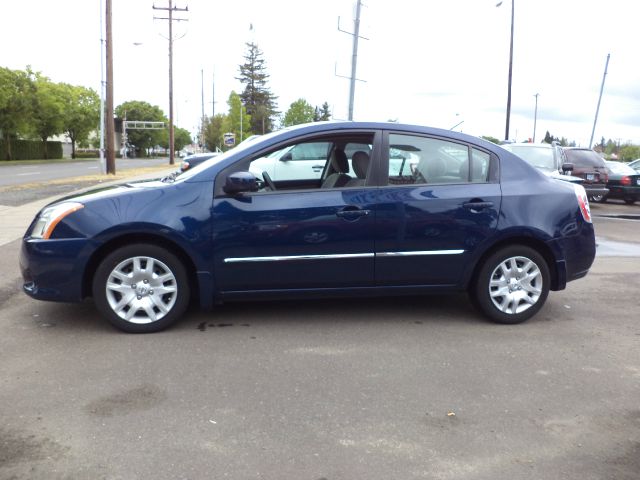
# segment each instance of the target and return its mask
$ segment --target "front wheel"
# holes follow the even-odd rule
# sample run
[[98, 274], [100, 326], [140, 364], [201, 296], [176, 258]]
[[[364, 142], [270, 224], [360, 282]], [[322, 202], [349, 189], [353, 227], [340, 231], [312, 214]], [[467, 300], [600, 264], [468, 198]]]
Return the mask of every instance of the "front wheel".
[[477, 305], [486, 316], [497, 323], [508, 324], [515, 324], [523, 322], [537, 313], [543, 306], [548, 295], [550, 283], [550, 277], [549, 268], [544, 258], [537, 251], [527, 246], [515, 245], [500, 249], [487, 258], [483, 264], [477, 276], [471, 292]]
[[97, 268], [93, 282], [93, 295], [96, 306], [102, 315], [118, 329], [131, 333], [147, 333], [156, 332], [166, 328], [178, 320], [188, 306], [190, 291], [185, 267], [177, 257], [163, 248], [149, 244], [134, 244], [117, 249], [106, 257]]

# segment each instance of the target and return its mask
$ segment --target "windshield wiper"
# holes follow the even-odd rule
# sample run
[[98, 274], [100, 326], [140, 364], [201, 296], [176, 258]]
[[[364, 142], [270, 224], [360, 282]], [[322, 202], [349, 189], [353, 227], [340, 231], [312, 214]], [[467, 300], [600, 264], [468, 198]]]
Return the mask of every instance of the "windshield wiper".
[[167, 183], [171, 183], [175, 182], [176, 177], [182, 172], [179, 171], [175, 171], [162, 178], [161, 179], [162, 182]]

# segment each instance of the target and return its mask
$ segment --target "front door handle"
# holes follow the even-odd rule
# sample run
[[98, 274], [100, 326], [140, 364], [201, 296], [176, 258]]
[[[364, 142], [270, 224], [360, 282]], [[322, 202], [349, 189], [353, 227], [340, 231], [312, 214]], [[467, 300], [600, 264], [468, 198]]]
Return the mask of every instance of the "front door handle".
[[357, 221], [359, 218], [367, 216], [370, 214], [370, 210], [362, 209], [358, 207], [354, 206], [348, 206], [337, 212], [336, 211], [336, 216], [343, 219], [347, 221]]

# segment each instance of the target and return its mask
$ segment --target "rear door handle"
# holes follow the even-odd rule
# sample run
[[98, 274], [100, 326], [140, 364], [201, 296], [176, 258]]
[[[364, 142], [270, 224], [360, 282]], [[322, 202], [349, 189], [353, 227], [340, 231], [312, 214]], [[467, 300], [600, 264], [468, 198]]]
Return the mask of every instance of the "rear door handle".
[[487, 201], [489, 202], [481, 201], [470, 201], [472, 202], [467, 202], [462, 205], [465, 208], [472, 211], [473, 212], [479, 212], [479, 211], [493, 207], [493, 202]]
[[321, 171], [324, 167], [324, 165], [313, 165], [311, 168], [316, 172]]

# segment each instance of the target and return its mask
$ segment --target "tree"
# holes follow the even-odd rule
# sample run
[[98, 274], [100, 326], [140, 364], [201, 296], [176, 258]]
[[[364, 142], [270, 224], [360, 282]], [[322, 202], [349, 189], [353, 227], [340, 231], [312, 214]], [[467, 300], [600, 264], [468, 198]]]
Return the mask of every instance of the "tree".
[[267, 86], [269, 76], [266, 72], [265, 62], [262, 56], [263, 54], [255, 43], [247, 43], [247, 52], [244, 58], [246, 62], [239, 66], [240, 73], [240, 77], [236, 77], [245, 87], [243, 92], [240, 96], [244, 105], [251, 116], [251, 130], [256, 133], [264, 134], [273, 130], [273, 117], [278, 113], [276, 110], [276, 103], [277, 97], [273, 95]]
[[497, 138], [496, 137], [483, 135], [483, 136], [480, 137], [492, 143], [499, 145], [501, 141]]
[[629, 144], [624, 144], [619, 150], [618, 159], [621, 161], [631, 161], [635, 159], [640, 158], [640, 146]]
[[543, 142], [545, 143], [552, 144], [553, 141], [557, 141], [558, 140], [557, 138], [552, 136], [549, 131], [546, 131], [545, 138], [544, 136]]
[[315, 109], [313, 121], [315, 122], [320, 121], [327, 121], [331, 119], [331, 111], [330, 113], [328, 102], [327, 104], [326, 100], [320, 108], [316, 106]]
[[64, 131], [63, 114], [65, 103], [65, 89], [62, 85], [51, 82], [50, 79], [38, 73], [27, 72], [32, 76], [35, 87], [34, 108], [32, 114], [31, 126], [35, 134], [42, 140], [43, 144], [44, 158], [48, 159], [47, 144], [47, 139]]
[[35, 87], [32, 80], [27, 72], [11, 70], [0, 66], [0, 129], [5, 143], [7, 154], [7, 159], [12, 159], [11, 146], [11, 140], [17, 137], [19, 133], [27, 131], [33, 110], [34, 104]]
[[[185, 129], [177, 127], [174, 127], [174, 149], [178, 151], [182, 150], [186, 146], [192, 143], [191, 135], [189, 131]], [[162, 148], [166, 149], [170, 149], [169, 140], [168, 129], [160, 130], [162, 136], [159, 144]]]
[[[115, 112], [118, 117], [130, 121], [134, 120], [143, 121], [155, 121], [168, 123], [166, 118], [160, 107], [152, 105], [143, 101], [128, 101], [116, 107]], [[139, 129], [127, 130], [128, 142], [140, 150], [142, 155], [146, 154], [146, 150], [160, 144], [163, 137], [163, 130]]]
[[98, 95], [94, 90], [80, 86], [75, 86], [67, 84], [62, 84], [65, 91], [66, 103], [64, 110], [63, 121], [64, 131], [71, 141], [72, 147], [72, 152], [71, 157], [75, 159], [76, 144], [80, 144], [87, 141], [91, 133], [99, 126], [100, 114], [100, 100]]
[[204, 133], [204, 140], [206, 148], [211, 151], [215, 151], [218, 149], [222, 150], [223, 144], [223, 136], [224, 132], [223, 127], [227, 116], [223, 114], [218, 114], [213, 117], [207, 117], [203, 125]]
[[252, 117], [247, 113], [247, 109], [242, 103], [241, 98], [236, 92], [232, 91], [230, 95], [227, 103], [229, 107], [229, 113], [224, 119], [222, 126], [223, 126], [223, 133], [235, 133], [236, 145], [253, 134], [251, 130], [250, 131]]
[[314, 121], [314, 108], [304, 99], [300, 98], [292, 103], [284, 116], [283, 125], [286, 127], [299, 124], [308, 123]]

